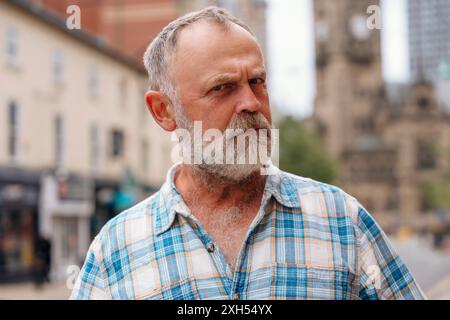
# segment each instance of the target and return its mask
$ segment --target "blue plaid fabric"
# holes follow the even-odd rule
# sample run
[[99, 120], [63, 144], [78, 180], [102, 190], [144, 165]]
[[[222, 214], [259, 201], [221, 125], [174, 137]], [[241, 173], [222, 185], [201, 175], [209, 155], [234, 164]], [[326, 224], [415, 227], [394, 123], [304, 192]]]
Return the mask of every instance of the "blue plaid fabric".
[[250, 228], [234, 270], [227, 263], [220, 249], [185, 204], [173, 182], [176, 165], [169, 170], [166, 181], [159, 191], [147, 199], [117, 216], [107, 223], [93, 241], [72, 293], [71, 299], [424, 299], [424, 295], [406, 266], [392, 248], [385, 234], [371, 216], [356, 199], [334, 186], [284, 172], [272, 165], [273, 175], [267, 176], [261, 207]]

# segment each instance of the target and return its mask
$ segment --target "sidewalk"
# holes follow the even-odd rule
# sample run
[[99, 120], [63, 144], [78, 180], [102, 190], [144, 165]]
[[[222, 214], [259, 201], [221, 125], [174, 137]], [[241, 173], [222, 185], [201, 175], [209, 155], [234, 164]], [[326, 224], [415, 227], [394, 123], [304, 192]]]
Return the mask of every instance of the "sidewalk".
[[71, 291], [67, 288], [65, 283], [52, 283], [43, 285], [41, 289], [37, 289], [31, 282], [22, 284], [0, 285], [0, 300], [66, 300], [69, 298]]
[[436, 284], [436, 285], [426, 292], [428, 299], [433, 300], [450, 300], [450, 276], [446, 277], [448, 278], [443, 279]]
[[426, 295], [429, 299], [450, 300], [450, 252], [445, 250], [438, 250], [432, 247], [432, 238], [423, 237], [421, 238], [414, 236], [407, 239], [398, 239], [391, 236], [390, 239], [394, 248], [408, 267]]

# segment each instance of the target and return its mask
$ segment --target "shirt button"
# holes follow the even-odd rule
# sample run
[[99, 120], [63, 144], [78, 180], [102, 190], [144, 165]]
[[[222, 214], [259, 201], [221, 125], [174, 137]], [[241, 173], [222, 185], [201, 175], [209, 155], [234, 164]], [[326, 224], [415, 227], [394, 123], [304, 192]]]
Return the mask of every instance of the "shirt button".
[[215, 251], [215, 247], [213, 243], [211, 242], [212, 243], [208, 243], [207, 247], [207, 251], [211, 253]]
[[239, 300], [239, 297], [238, 293], [235, 292], [233, 295], [233, 300]]

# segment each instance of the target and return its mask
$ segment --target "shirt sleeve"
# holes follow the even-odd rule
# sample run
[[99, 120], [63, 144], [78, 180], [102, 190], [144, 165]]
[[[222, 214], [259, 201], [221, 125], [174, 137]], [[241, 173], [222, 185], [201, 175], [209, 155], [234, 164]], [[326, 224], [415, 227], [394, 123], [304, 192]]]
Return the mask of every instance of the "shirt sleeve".
[[369, 213], [360, 205], [358, 211], [356, 231], [358, 239], [358, 266], [360, 277], [360, 284], [359, 297], [362, 299], [379, 300], [421, 300], [426, 298], [416, 281], [402, 260], [394, 250], [391, 245], [387, 236]]
[[98, 235], [93, 241], [88, 251], [85, 262], [76, 281], [70, 297], [71, 300], [103, 300], [110, 299], [110, 296], [106, 282], [105, 272], [101, 260], [102, 255], [101, 252], [101, 242]]

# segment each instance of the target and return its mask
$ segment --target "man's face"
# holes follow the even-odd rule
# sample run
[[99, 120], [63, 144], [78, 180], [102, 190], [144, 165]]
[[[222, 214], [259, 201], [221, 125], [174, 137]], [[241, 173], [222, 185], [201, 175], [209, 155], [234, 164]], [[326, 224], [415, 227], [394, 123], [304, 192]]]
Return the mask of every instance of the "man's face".
[[222, 131], [226, 129], [232, 119], [246, 113], [261, 113], [271, 125], [271, 117], [267, 90], [265, 68], [262, 53], [255, 39], [245, 29], [233, 24], [226, 30], [216, 24], [205, 21], [200, 21], [182, 30], [179, 36], [175, 55], [172, 63], [173, 83], [177, 90], [179, 100], [184, 108], [184, 112], [191, 121], [202, 121], [203, 131], [213, 127]]
[[[271, 149], [271, 121], [264, 65], [260, 49], [253, 37], [242, 28], [232, 25], [228, 31], [214, 24], [202, 22], [182, 32], [175, 55], [173, 69], [173, 81], [179, 94], [174, 110], [178, 129], [189, 129], [191, 137], [195, 137], [193, 121], [200, 121], [204, 133], [209, 129], [217, 129], [225, 134], [221, 139], [212, 141], [199, 141], [204, 146], [213, 147], [229, 159], [230, 154], [227, 146], [245, 138], [246, 134], [237, 133], [227, 137], [228, 131], [237, 129], [248, 133], [250, 129], [263, 129], [269, 136], [264, 140], [257, 134], [256, 141], [250, 138], [244, 149], [240, 149], [239, 142], [232, 148], [234, 163], [225, 163], [216, 159], [214, 155], [204, 155], [201, 162], [191, 166], [198, 171], [203, 171], [231, 182], [240, 182], [248, 177], [265, 163], [262, 159]], [[192, 161], [190, 150], [195, 150], [195, 140], [191, 140], [191, 145], [182, 144], [184, 160]]]

